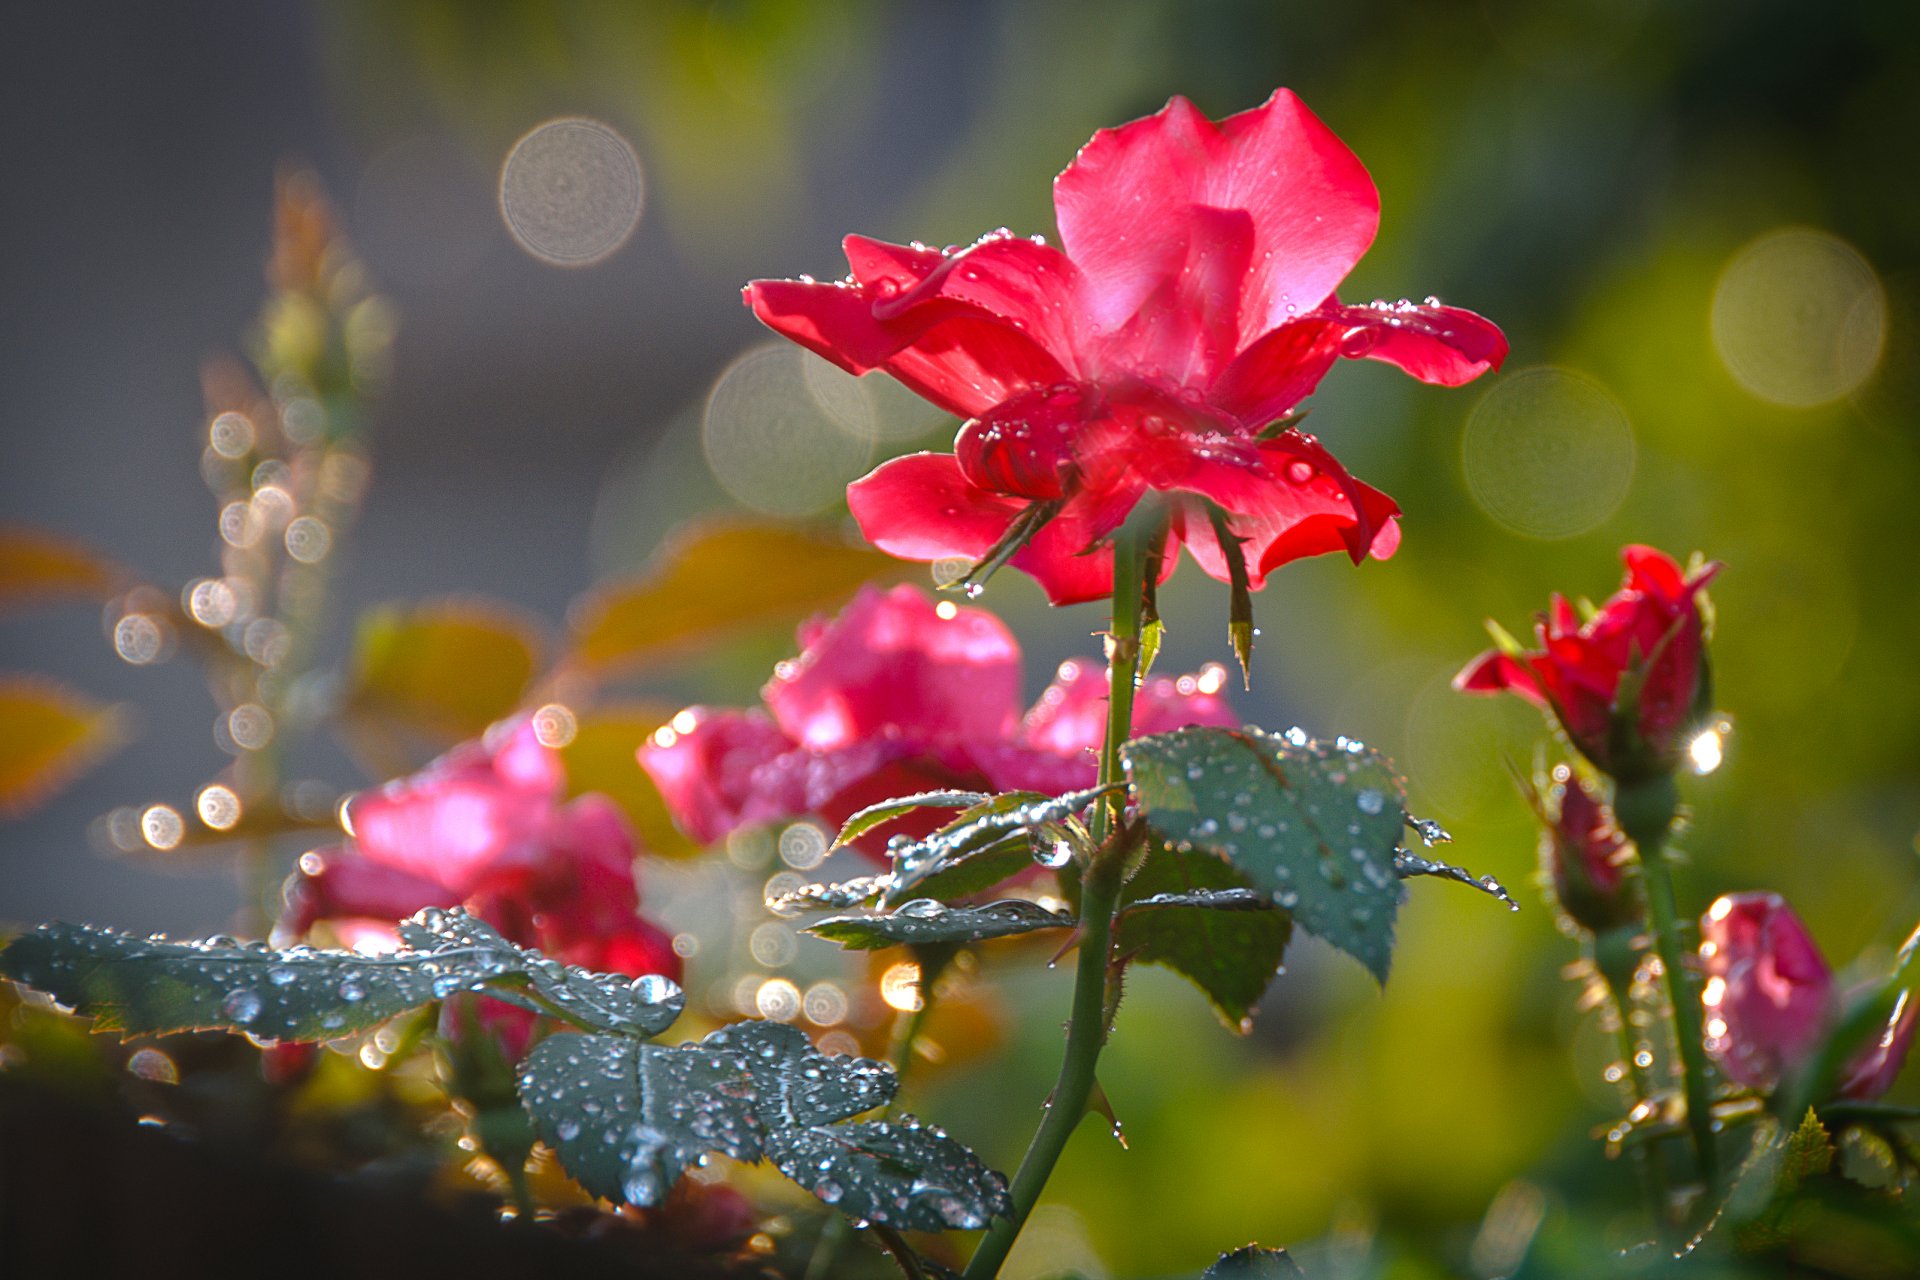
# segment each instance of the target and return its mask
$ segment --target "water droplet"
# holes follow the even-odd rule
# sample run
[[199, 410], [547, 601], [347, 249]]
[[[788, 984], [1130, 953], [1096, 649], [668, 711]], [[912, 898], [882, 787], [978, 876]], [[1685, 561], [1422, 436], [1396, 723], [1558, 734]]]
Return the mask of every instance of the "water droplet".
[[819, 1182], [814, 1188], [814, 1195], [824, 1203], [831, 1205], [841, 1200], [844, 1194], [844, 1189], [837, 1183], [830, 1180]]
[[254, 990], [242, 988], [231, 991], [223, 1003], [223, 1014], [238, 1024], [245, 1025], [252, 1023], [262, 1013], [262, 999]]
[[679, 994], [678, 986], [663, 975], [649, 973], [635, 978], [628, 988], [636, 998], [645, 1003], [652, 1004], [664, 1003]]
[[1358, 793], [1355, 801], [1356, 807], [1364, 813], [1371, 815], [1377, 815], [1383, 811], [1385, 799], [1383, 793], [1376, 789], [1368, 788]]
[[337, 990], [340, 998], [350, 1004], [357, 1003], [363, 1000], [367, 994], [364, 986], [356, 980], [350, 978], [343, 981]]
[[286, 986], [296, 981], [298, 975], [294, 969], [286, 966], [274, 966], [268, 970], [267, 975], [269, 982], [275, 986]]

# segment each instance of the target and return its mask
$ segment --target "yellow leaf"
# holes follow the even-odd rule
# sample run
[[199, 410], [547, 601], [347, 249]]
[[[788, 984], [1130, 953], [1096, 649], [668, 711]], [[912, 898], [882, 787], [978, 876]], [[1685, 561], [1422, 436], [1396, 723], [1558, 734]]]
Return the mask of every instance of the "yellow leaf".
[[661, 856], [682, 857], [698, 852], [700, 848], [677, 829], [651, 779], [636, 761], [637, 748], [673, 715], [671, 710], [660, 705], [628, 703], [578, 712], [572, 739], [561, 750], [571, 796], [591, 792], [607, 795], [621, 807], [646, 850]]
[[539, 624], [508, 605], [474, 598], [380, 607], [361, 615], [344, 703], [353, 718], [370, 718], [448, 742], [474, 736], [518, 707], [539, 666], [542, 646]]
[[897, 560], [829, 532], [769, 524], [708, 522], [686, 530], [662, 549], [648, 569], [634, 577], [609, 584], [577, 603], [574, 612], [572, 662], [589, 673], [602, 676], [635, 668], [709, 643], [733, 631], [756, 625], [795, 619], [842, 604], [864, 582], [910, 571]]
[[116, 592], [127, 580], [124, 571], [83, 544], [50, 532], [26, 526], [0, 526], [0, 610], [48, 597], [71, 596], [106, 599]]
[[22, 674], [0, 674], [0, 816], [16, 817], [32, 809], [105, 754], [120, 746], [127, 738], [127, 718], [118, 708], [94, 701], [44, 677]]

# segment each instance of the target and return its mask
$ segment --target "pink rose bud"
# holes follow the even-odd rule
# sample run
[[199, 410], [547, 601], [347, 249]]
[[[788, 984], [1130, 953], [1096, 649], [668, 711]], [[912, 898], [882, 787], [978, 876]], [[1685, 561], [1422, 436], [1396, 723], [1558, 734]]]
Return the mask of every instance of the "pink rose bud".
[[[1730, 1080], [1764, 1091], [1810, 1066], [1840, 1021], [1843, 1005], [1835, 989], [1832, 972], [1797, 915], [1778, 894], [1751, 892], [1724, 896], [1714, 902], [1702, 920], [1701, 961], [1707, 980], [1704, 992], [1706, 1046]], [[1890, 1088], [1903, 1063], [1914, 1034], [1916, 1012], [1903, 995], [1882, 1032], [1843, 1068], [1835, 1089], [1840, 1096], [1861, 1100], [1876, 1098]]]
[[1546, 803], [1550, 823], [1543, 849], [1555, 899], [1567, 916], [1586, 932], [1599, 933], [1637, 921], [1642, 909], [1622, 866], [1628, 845], [1603, 801], [1566, 765], [1556, 767]]

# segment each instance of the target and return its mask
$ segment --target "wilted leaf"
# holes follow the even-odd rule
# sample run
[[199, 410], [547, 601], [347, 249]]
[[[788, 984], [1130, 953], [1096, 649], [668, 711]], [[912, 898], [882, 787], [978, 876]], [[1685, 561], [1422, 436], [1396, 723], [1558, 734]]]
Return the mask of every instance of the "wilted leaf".
[[1116, 949], [1141, 961], [1164, 965], [1190, 979], [1208, 998], [1230, 1028], [1245, 1032], [1253, 1009], [1280, 968], [1292, 931], [1292, 920], [1223, 859], [1201, 849], [1182, 850], [1154, 839], [1147, 857], [1123, 891], [1116, 933]]
[[338, 1037], [371, 1028], [401, 1012], [465, 991], [480, 991], [516, 1003], [527, 1003], [516, 988], [530, 988], [575, 1022], [629, 1035], [656, 1034], [672, 1023], [685, 1003], [678, 986], [663, 978], [592, 974], [516, 946], [465, 913], [427, 910], [400, 926], [407, 949], [379, 955], [299, 947], [279, 950], [229, 939], [182, 942], [147, 939], [86, 926], [51, 924], [13, 940], [0, 954], [0, 975], [43, 991], [77, 1012], [95, 1018], [99, 1029], [135, 1034], [226, 1028], [266, 1039], [306, 1041]]
[[571, 662], [602, 677], [696, 648], [743, 628], [799, 618], [840, 605], [865, 581], [901, 575], [901, 562], [832, 533], [771, 524], [713, 523], [690, 529], [663, 548], [649, 568], [637, 576], [601, 587], [575, 605]]
[[820, 921], [803, 930], [852, 950], [872, 950], [900, 944], [965, 943], [1053, 928], [1071, 928], [1076, 922], [1071, 915], [1050, 910], [1024, 899], [1008, 899], [975, 906], [948, 906], [936, 900], [923, 898], [907, 902], [890, 913], [835, 917]]
[[0, 612], [39, 600], [60, 597], [107, 599], [126, 583], [126, 572], [85, 545], [50, 532], [25, 526], [0, 526]]
[[30, 675], [0, 675], [0, 816], [15, 816], [32, 808], [102, 756], [119, 746], [125, 739], [125, 717], [117, 708], [94, 702], [50, 680]]
[[369, 610], [360, 619], [347, 681], [346, 705], [349, 712], [449, 742], [473, 736], [517, 708], [539, 666], [541, 645], [538, 626], [507, 605], [479, 600], [450, 600]]
[[1286, 735], [1196, 727], [1132, 741], [1122, 751], [1147, 822], [1173, 846], [1199, 849], [1222, 857], [1306, 929], [1354, 956], [1384, 982], [1388, 970], [1400, 890], [1394, 861], [1406, 819], [1402, 784], [1382, 756], [1356, 743], [1323, 744], [1297, 732]]
[[639, 704], [626, 704], [579, 711], [572, 740], [560, 749], [571, 794], [600, 793], [612, 798], [627, 816], [645, 849], [655, 854], [670, 857], [691, 856], [701, 848], [687, 838], [675, 824], [650, 776], [638, 765], [636, 753], [640, 745], [673, 714], [669, 710]]

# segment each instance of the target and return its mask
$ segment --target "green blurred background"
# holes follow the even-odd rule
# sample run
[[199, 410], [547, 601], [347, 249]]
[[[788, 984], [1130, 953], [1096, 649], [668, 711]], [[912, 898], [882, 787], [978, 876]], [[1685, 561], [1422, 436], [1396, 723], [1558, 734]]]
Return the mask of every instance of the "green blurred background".
[[[841, 0], [566, 5], [374, 0], [311, 6], [190, 6], [179, 17], [38, 15], [0, 57], [12, 179], [0, 259], [14, 275], [0, 476], [7, 514], [65, 527], [160, 573], [194, 573], [211, 534], [192, 470], [197, 357], [228, 342], [256, 296], [272, 161], [293, 152], [315, 162], [403, 321], [392, 392], [373, 444], [381, 472], [343, 584], [349, 602], [481, 590], [554, 616], [594, 578], [638, 565], [678, 520], [714, 508], [813, 516], [872, 461], [938, 437], [943, 424], [894, 388], [850, 383], [786, 355], [735, 362], [765, 341], [734, 292], [753, 275], [840, 274], [840, 234], [961, 243], [993, 227], [1052, 233], [1048, 181], [1089, 134], [1184, 94], [1217, 117], [1291, 86], [1361, 155], [1382, 191], [1382, 233], [1344, 296], [1439, 296], [1495, 318], [1514, 345], [1506, 371], [1460, 392], [1422, 387], [1379, 365], [1343, 365], [1312, 400], [1312, 430], [1407, 512], [1400, 555], [1359, 569], [1331, 558], [1289, 567], [1255, 602], [1263, 636], [1247, 718], [1363, 737], [1407, 772], [1416, 811], [1449, 827], [1458, 859], [1520, 887], [1532, 877], [1535, 835], [1508, 768], [1532, 769], [1542, 731], [1526, 707], [1449, 692], [1491, 615], [1519, 633], [1554, 589], [1598, 599], [1617, 586], [1622, 542], [1718, 558], [1717, 700], [1735, 724], [1722, 769], [1689, 783], [1683, 911], [1731, 889], [1776, 888], [1796, 903], [1836, 965], [1896, 944], [1914, 918], [1920, 776], [1915, 405], [1920, 12], [1913, 4], [1577, 0], [1349, 4], [1077, 2], [890, 6]], [[1303, 941], [1246, 1040], [1223, 1031], [1197, 995], [1163, 973], [1136, 979], [1101, 1074], [1133, 1149], [1082, 1132], [1056, 1177], [1017, 1274], [1172, 1275], [1243, 1241], [1324, 1241], [1312, 1257], [1373, 1258], [1389, 1275], [1497, 1274], [1503, 1233], [1549, 1206], [1579, 1204], [1598, 1233], [1633, 1189], [1586, 1134], [1610, 1115], [1601, 1038], [1575, 1012], [1561, 969], [1576, 953], [1531, 892], [1515, 917], [1473, 894], [1416, 883], [1385, 996], [1350, 962]], [[134, 869], [87, 855], [80, 829], [103, 807], [207, 775], [191, 672], [168, 673], [144, 742], [30, 821], [0, 830], [0, 918], [85, 917], [140, 927], [215, 928], [233, 904], [224, 879]], [[596, 264], [556, 269], [502, 220], [496, 194], [504, 156], [543, 121], [582, 114], [603, 122], [638, 158], [645, 198], [633, 236]], [[935, 1074], [916, 1103], [1003, 1166], [1014, 1162], [1054, 1071], [1067, 984], [1028, 955], [1009, 966], [1006, 1065]], [[1031, 695], [1057, 660], [1091, 653], [1097, 609], [1049, 610], [1030, 583], [1003, 573], [986, 596], [1027, 646]], [[1224, 590], [1187, 565], [1164, 595], [1168, 670], [1226, 658]], [[775, 635], [708, 660], [656, 694], [745, 704], [789, 641]], [[7, 630], [8, 666], [43, 666], [152, 703], [148, 674], [75, 670], [72, 624], [34, 621]]]

